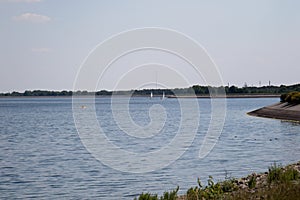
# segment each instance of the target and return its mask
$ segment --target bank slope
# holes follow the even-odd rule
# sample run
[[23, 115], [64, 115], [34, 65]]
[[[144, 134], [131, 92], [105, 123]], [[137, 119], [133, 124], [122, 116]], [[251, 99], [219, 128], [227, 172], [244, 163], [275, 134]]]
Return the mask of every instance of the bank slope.
[[268, 106], [246, 113], [252, 116], [262, 117], [278, 119], [284, 120], [299, 121], [300, 123], [300, 104], [293, 104], [285, 102], [281, 102]]

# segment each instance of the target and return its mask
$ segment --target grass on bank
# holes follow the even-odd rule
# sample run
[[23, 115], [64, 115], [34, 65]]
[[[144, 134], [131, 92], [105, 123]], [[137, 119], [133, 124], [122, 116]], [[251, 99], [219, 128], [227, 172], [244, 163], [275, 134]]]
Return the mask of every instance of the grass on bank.
[[300, 179], [300, 175], [298, 171], [295, 169], [290, 167], [284, 168], [280, 165], [278, 165], [275, 163], [269, 167], [268, 176], [267, 175], [267, 180], [269, 184], [276, 183], [283, 183]]
[[203, 187], [201, 182], [199, 178], [198, 179], [198, 186], [189, 189], [186, 194], [186, 198], [184, 198], [188, 200], [209, 199], [220, 199], [223, 195], [223, 194], [227, 192], [231, 192], [237, 190], [237, 186], [234, 184], [236, 180], [232, 178], [226, 180], [222, 182], [215, 183], [212, 176], [209, 176], [208, 183], [209, 184], [205, 187]]
[[176, 189], [169, 192], [164, 192], [164, 194], [160, 197], [159, 198], [157, 194], [143, 193], [137, 198], [134, 198], [134, 200], [176, 200], [178, 196], [177, 197], [177, 193], [179, 189], [179, 187], [176, 188]]
[[[281, 200], [298, 200], [300, 196], [300, 173], [295, 169], [289, 166], [285, 168], [280, 165], [274, 164], [270, 166], [268, 171], [267, 178], [267, 185], [263, 187], [260, 187], [254, 190], [247, 191], [243, 190], [240, 190], [234, 193], [226, 195], [222, 199], [234, 200], [239, 199], [258, 199]], [[250, 179], [249, 183], [253, 179]]]
[[225, 178], [225, 181], [214, 183], [213, 177], [209, 176], [208, 183], [204, 188], [199, 178], [198, 180], [198, 186], [190, 188], [185, 195], [179, 196], [177, 194], [179, 187], [171, 192], [165, 192], [160, 198], [157, 194], [144, 193], [133, 200], [197, 200], [220, 199], [228, 200], [245, 199], [264, 199], [277, 200], [281, 199], [298, 200], [300, 196], [300, 174], [297, 170], [290, 166], [284, 167], [275, 163], [270, 166], [267, 174], [265, 178], [266, 184], [257, 184], [257, 175], [253, 174], [249, 176], [246, 182], [245, 181], [246, 186], [242, 188], [238, 186], [238, 180], [233, 178]]

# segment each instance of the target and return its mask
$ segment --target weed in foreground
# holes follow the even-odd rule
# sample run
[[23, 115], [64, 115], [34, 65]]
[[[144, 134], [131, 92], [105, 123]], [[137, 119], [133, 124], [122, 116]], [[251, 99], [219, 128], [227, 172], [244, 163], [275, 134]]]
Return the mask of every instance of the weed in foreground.
[[225, 193], [230, 192], [231, 192], [237, 189], [237, 188], [234, 183], [235, 181], [235, 179], [231, 178], [226, 178], [228, 179], [222, 182], [216, 183], [215, 183], [212, 176], [209, 176], [208, 183], [208, 184], [204, 189], [201, 183], [200, 179], [198, 179], [198, 186], [189, 189], [186, 194], [186, 199], [189, 200], [193, 200], [212, 199], [221, 199]]
[[275, 163], [269, 167], [269, 172], [267, 178], [268, 183], [271, 184], [272, 182], [279, 183], [287, 182], [300, 179], [300, 175], [298, 171], [297, 170], [292, 168], [293, 167], [288, 167], [285, 169], [280, 165], [276, 165], [276, 163]]
[[249, 185], [247, 186], [251, 189], [255, 188], [256, 184], [256, 176], [254, 173], [250, 178], [247, 184]]
[[270, 185], [273, 182], [279, 182], [280, 180], [280, 178], [282, 174], [283, 170], [281, 165], [278, 165], [275, 163], [269, 167], [268, 172], [267, 181]]
[[176, 200], [178, 196], [177, 195], [178, 189], [179, 191], [179, 185], [177, 188], [169, 192], [164, 192], [164, 193], [159, 199], [157, 194], [143, 193], [137, 198], [134, 198], [134, 200]]

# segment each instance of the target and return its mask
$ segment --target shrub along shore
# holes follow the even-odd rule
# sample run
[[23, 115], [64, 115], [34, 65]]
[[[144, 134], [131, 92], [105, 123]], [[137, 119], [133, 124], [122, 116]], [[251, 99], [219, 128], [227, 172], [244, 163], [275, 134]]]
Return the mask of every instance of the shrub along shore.
[[133, 200], [197, 200], [220, 199], [228, 200], [245, 199], [271, 199], [269, 200], [277, 199], [298, 200], [300, 196], [300, 161], [296, 163], [288, 165], [284, 167], [275, 163], [270, 166], [267, 172], [263, 173], [254, 173], [239, 179], [226, 177], [224, 181], [215, 183], [212, 176], [209, 176], [207, 186], [203, 186], [202, 182], [198, 178], [198, 185], [189, 189], [184, 195], [178, 195], [179, 186], [174, 191], [166, 192], [160, 197], [157, 194], [143, 193]]

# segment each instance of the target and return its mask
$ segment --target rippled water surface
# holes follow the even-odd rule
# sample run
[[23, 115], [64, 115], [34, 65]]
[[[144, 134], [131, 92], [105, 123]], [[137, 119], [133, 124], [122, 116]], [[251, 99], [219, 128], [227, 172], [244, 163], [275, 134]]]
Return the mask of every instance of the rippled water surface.
[[[277, 102], [278, 98], [242, 99], [228, 99], [225, 123], [222, 133], [213, 150], [203, 159], [199, 159], [198, 154], [210, 121], [210, 99], [198, 99], [200, 110], [199, 128], [192, 144], [180, 158], [162, 169], [146, 173], [131, 173], [117, 171], [101, 163], [88, 152], [82, 143], [75, 127], [72, 110], [72, 98], [1, 98], [0, 103], [0, 199], [26, 198], [51, 199], [94, 199], [132, 199], [141, 192], [149, 191], [160, 194], [166, 190], [173, 189], [179, 184], [181, 194], [190, 187], [196, 185], [197, 176], [205, 180], [210, 174], [217, 180], [224, 179], [225, 172], [234, 177], [239, 177], [255, 171], [259, 172], [266, 171], [269, 165], [274, 162], [285, 164], [300, 160], [300, 125], [296, 123], [253, 117], [246, 115], [247, 112]], [[155, 104], [162, 106], [166, 112], [166, 119], [161, 133], [152, 138], [141, 139], [129, 136], [117, 126], [111, 111], [110, 98], [96, 98], [96, 111], [99, 124], [110, 141], [121, 148], [136, 153], [159, 150], [172, 141], [176, 134], [180, 125], [181, 113], [177, 99], [166, 99], [162, 101], [158, 98], [151, 101], [147, 98], [131, 98], [129, 109], [132, 120], [139, 126], [146, 126], [150, 123], [149, 108]], [[160, 157], [156, 159], [165, 159]]]

